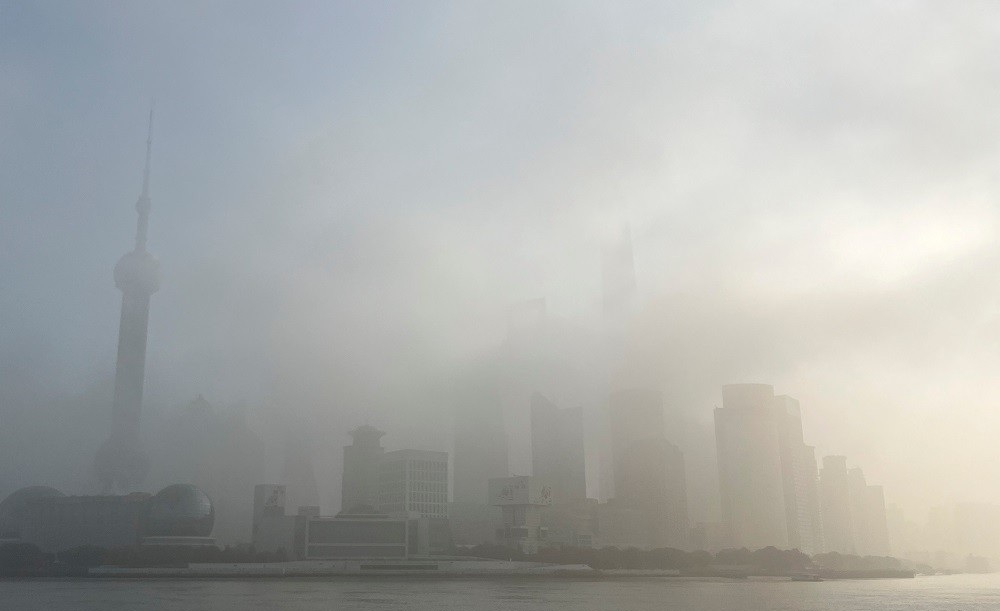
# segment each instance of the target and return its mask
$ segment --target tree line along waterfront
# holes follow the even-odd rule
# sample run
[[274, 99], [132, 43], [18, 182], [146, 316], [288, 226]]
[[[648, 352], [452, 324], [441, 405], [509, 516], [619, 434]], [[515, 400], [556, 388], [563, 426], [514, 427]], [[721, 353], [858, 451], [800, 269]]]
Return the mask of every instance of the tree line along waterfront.
[[[607, 547], [596, 549], [567, 546], [545, 548], [531, 555], [515, 548], [492, 544], [483, 544], [468, 548], [452, 549], [447, 557], [463, 557], [587, 566], [604, 571], [650, 570], [675, 571], [680, 575], [735, 577], [759, 575], [783, 576], [807, 573], [828, 577], [905, 577], [920, 573], [933, 573], [934, 568], [924, 565], [912, 565], [894, 557], [860, 556], [831, 552], [810, 556], [797, 550], [784, 550], [768, 547], [752, 551], [745, 548], [722, 550], [714, 554], [704, 551], [687, 551], [671, 548], [649, 549]], [[46, 553], [29, 543], [13, 543], [0, 546], [0, 577], [60, 576], [86, 576], [88, 568], [100, 566], [137, 567], [181, 567], [193, 563], [252, 563], [283, 562], [289, 559], [285, 551], [261, 552], [247, 546], [190, 548], [137, 546], [106, 549], [92, 546], [83, 546], [56, 553]]]

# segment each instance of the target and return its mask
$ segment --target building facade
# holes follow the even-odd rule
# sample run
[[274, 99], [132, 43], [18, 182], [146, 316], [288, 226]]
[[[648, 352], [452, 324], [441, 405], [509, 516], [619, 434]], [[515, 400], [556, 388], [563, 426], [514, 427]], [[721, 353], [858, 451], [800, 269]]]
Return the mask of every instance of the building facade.
[[547, 531], [542, 525], [542, 510], [552, 505], [552, 487], [532, 476], [514, 476], [503, 478], [496, 478], [489, 480], [490, 504], [501, 507], [502, 517], [502, 527], [497, 530], [496, 539], [498, 543], [520, 550], [525, 553], [535, 553], [547, 540]]
[[889, 554], [888, 528], [883, 490], [881, 486], [868, 485], [861, 468], [856, 467], [848, 470], [847, 474], [849, 501], [851, 513], [852, 540], [855, 553], [862, 556], [885, 556]]
[[846, 554], [856, 554], [849, 479], [845, 456], [824, 456], [823, 467], [820, 471], [819, 483], [824, 534], [825, 551]]
[[141, 545], [176, 546], [212, 546], [216, 541], [209, 536], [214, 528], [215, 511], [208, 496], [194, 485], [175, 484], [166, 487], [155, 495], [136, 493], [125, 495], [67, 496], [52, 488], [36, 486], [15, 491], [0, 504], [0, 536], [35, 545], [44, 552], [58, 552], [83, 546], [90, 546], [108, 549]]
[[803, 438], [800, 404], [796, 399], [784, 395], [775, 397], [779, 431], [779, 443], [789, 547], [813, 555], [823, 551], [822, 530], [819, 507], [818, 477], [814, 448], [805, 444]]
[[689, 547], [690, 525], [688, 519], [685, 467], [683, 453], [665, 437], [662, 393], [647, 389], [618, 390], [610, 396], [610, 414], [614, 468], [615, 504], [618, 508], [635, 510], [642, 519], [641, 529], [646, 535], [644, 547], [669, 547], [684, 549]]
[[531, 427], [532, 473], [541, 480], [551, 482], [554, 500], [558, 504], [576, 503], [586, 499], [586, 472], [582, 408], [559, 408], [545, 397], [536, 391], [531, 398]]
[[506, 477], [508, 473], [508, 448], [499, 391], [484, 383], [485, 388], [480, 389], [474, 388], [467, 390], [460, 399], [460, 404], [455, 415], [453, 466], [454, 499], [456, 503], [475, 505], [487, 505], [489, 496], [488, 482], [491, 478]]
[[448, 518], [448, 454], [443, 452], [407, 449], [387, 452], [382, 456], [378, 469], [378, 480], [377, 507], [380, 512], [388, 514], [415, 513], [422, 517], [437, 518]]
[[364, 424], [351, 431], [352, 444], [344, 447], [341, 507], [343, 511], [350, 511], [359, 506], [375, 507], [378, 502], [379, 467], [384, 451], [380, 441], [385, 432]]
[[392, 518], [384, 514], [350, 513], [342, 513], [335, 517], [311, 516], [305, 520], [304, 559], [335, 559], [358, 558], [383, 559], [404, 559], [408, 557], [408, 521], [404, 518]]
[[763, 384], [734, 384], [722, 386], [723, 408], [715, 408], [715, 420], [723, 520], [729, 524], [734, 540], [734, 546], [755, 549], [771, 546], [787, 548], [789, 543], [780, 440], [780, 419], [774, 407], [775, 400], [772, 386]]

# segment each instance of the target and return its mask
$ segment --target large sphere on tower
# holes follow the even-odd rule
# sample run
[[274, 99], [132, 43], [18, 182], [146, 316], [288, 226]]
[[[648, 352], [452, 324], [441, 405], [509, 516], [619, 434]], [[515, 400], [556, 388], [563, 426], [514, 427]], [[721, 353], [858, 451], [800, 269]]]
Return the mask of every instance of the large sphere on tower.
[[132, 251], [124, 255], [115, 266], [114, 275], [116, 285], [118, 289], [124, 292], [130, 292], [143, 293], [148, 295], [154, 293], [159, 289], [160, 283], [159, 263], [154, 256], [144, 250], [139, 251]]

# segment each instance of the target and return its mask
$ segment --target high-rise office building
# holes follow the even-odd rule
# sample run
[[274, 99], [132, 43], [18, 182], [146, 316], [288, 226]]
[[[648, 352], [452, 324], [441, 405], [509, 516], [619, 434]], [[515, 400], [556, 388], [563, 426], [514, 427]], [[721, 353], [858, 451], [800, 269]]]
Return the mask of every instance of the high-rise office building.
[[534, 393], [531, 398], [531, 439], [533, 476], [551, 484], [554, 503], [559, 504], [575, 503], [586, 499], [585, 457], [582, 408], [570, 408], [560, 409], [540, 393]]
[[787, 548], [789, 543], [780, 440], [781, 420], [775, 406], [773, 387], [763, 384], [734, 384], [723, 386], [723, 408], [715, 408], [715, 418], [722, 511], [723, 519], [730, 527], [734, 540], [734, 545], [754, 549], [772, 546]]
[[639, 510], [643, 517], [645, 530], [649, 537], [648, 544], [652, 547], [670, 547], [685, 550], [689, 545], [690, 530], [688, 516], [685, 469], [683, 454], [674, 444], [662, 437], [637, 440], [623, 456], [623, 479], [616, 500], [620, 500], [628, 507]]
[[246, 542], [253, 518], [248, 499], [249, 491], [264, 478], [266, 467], [266, 450], [264, 442], [250, 425], [244, 413], [238, 409], [226, 410], [216, 408], [200, 395], [178, 411], [168, 420], [161, 422], [156, 435], [149, 440], [149, 447], [154, 466], [149, 478], [150, 482], [160, 485], [179, 480], [193, 484], [203, 490], [212, 500], [217, 512], [213, 534], [221, 545], [234, 545]]
[[854, 554], [855, 550], [850, 489], [850, 484], [845, 456], [825, 456], [823, 460], [823, 467], [820, 471], [819, 482], [825, 551], [846, 554]]
[[320, 505], [317, 481], [313, 464], [310, 437], [302, 431], [293, 432], [288, 431], [284, 443], [281, 480], [286, 487], [286, 500], [291, 507], [316, 506]]
[[152, 109], [149, 116], [149, 129], [141, 194], [136, 204], [138, 216], [134, 249], [123, 256], [115, 266], [114, 275], [116, 286], [122, 293], [122, 298], [112, 415], [112, 434], [99, 450], [96, 459], [97, 474], [106, 493], [118, 491], [127, 492], [143, 481], [149, 468], [147, 454], [140, 446], [139, 429], [144, 381], [150, 296], [160, 287], [159, 263], [146, 249], [150, 206], [149, 187], [153, 116]]
[[811, 555], [822, 552], [822, 531], [819, 508], [817, 467], [813, 448], [804, 444], [799, 402], [791, 397], [783, 395], [774, 398], [779, 428], [779, 451], [781, 459], [783, 486], [789, 546]]
[[883, 489], [881, 486], [868, 485], [862, 469], [856, 467], [848, 470], [847, 477], [849, 501], [851, 512], [851, 530], [854, 553], [863, 556], [884, 556], [889, 554], [888, 529]]
[[622, 507], [637, 511], [644, 523], [642, 528], [648, 535], [648, 547], [688, 548], [689, 534], [686, 483], [683, 455], [677, 447], [665, 438], [662, 395], [657, 391], [645, 389], [629, 389], [613, 392], [609, 400], [614, 466], [615, 503]]
[[341, 507], [343, 512], [350, 512], [362, 505], [373, 509], [378, 503], [378, 487], [379, 467], [384, 451], [379, 440], [386, 434], [378, 429], [364, 424], [351, 431], [352, 444], [344, 447]]
[[866, 504], [866, 509], [869, 519], [869, 533], [868, 554], [875, 556], [886, 556], [892, 553], [888, 528], [888, 519], [883, 487], [879, 485], [868, 485], [865, 492]]
[[871, 518], [868, 514], [867, 482], [861, 468], [848, 468], [847, 476], [849, 505], [851, 514], [851, 539], [855, 553], [862, 556], [870, 555], [868, 549], [870, 540]]
[[613, 468], [613, 481], [616, 498], [621, 496], [626, 476], [625, 469], [626, 457], [631, 447], [639, 440], [665, 438], [662, 392], [649, 389], [631, 388], [616, 390], [609, 395], [608, 419], [611, 431], [611, 437]]
[[421, 517], [444, 518], [448, 517], [448, 454], [444, 452], [404, 449], [385, 453], [381, 459], [378, 471], [378, 511], [388, 514], [409, 513], [418, 513]]
[[459, 503], [486, 506], [488, 498], [488, 483], [490, 479], [508, 476], [508, 448], [501, 406], [498, 393], [487, 388], [482, 394], [473, 391], [466, 394], [455, 415], [453, 467], [454, 479], [454, 502]]

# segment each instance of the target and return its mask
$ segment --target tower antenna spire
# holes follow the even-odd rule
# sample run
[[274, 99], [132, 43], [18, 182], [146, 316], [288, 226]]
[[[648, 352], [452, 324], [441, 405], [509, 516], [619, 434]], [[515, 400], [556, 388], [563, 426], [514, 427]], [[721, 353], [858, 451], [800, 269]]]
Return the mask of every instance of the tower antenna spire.
[[148, 230], [148, 220], [151, 203], [149, 195], [149, 184], [150, 180], [153, 124], [155, 105], [155, 100], [152, 100], [150, 107], [146, 148], [146, 153], [141, 194], [136, 204], [136, 209], [139, 216], [137, 223], [137, 228], [135, 244], [135, 250], [140, 251], [145, 250]]
[[149, 114], [147, 139], [146, 146], [146, 153], [144, 169], [141, 198], [148, 199], [149, 195], [149, 186], [151, 159], [154, 114], [155, 106], [155, 99], [151, 101]]

